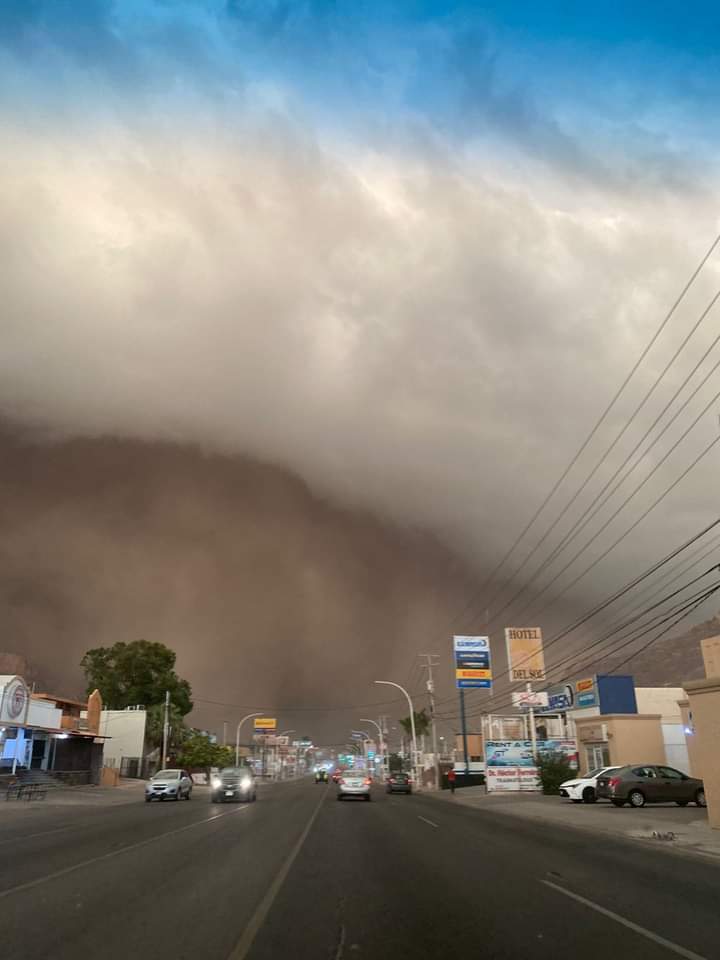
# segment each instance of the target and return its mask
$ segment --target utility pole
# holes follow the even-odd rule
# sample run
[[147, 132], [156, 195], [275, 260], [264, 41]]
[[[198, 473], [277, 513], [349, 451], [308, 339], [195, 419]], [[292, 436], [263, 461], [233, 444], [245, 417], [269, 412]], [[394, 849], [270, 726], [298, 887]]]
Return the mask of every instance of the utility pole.
[[432, 732], [432, 741], [435, 775], [435, 788], [440, 790], [440, 768], [437, 744], [437, 729], [435, 715], [434, 681], [433, 678], [433, 667], [438, 665], [439, 656], [426, 653], [419, 656], [426, 659], [423, 665], [428, 671], [427, 687], [429, 698]]
[[170, 692], [166, 690], [165, 699], [164, 712], [163, 735], [162, 753], [161, 768], [164, 768], [167, 762], [168, 739], [169, 733], [169, 718]]
[[223, 746], [227, 746], [227, 735], [228, 721], [224, 719], [223, 724]]
[[462, 687], [459, 691], [462, 736], [463, 742], [463, 749], [465, 768], [465, 785], [469, 785], [469, 777], [470, 775], [467, 736], [467, 729], [465, 707], [465, 691]]

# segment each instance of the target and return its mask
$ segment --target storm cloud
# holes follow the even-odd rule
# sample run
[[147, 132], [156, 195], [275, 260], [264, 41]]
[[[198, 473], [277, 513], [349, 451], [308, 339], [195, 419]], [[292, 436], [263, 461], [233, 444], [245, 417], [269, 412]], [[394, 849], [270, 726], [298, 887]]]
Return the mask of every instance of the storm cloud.
[[[3, 87], [0, 248], [1, 319], [0, 410], [37, 444], [116, 440], [186, 448], [292, 473], [331, 509], [357, 511], [426, 535], [481, 580], [533, 511], [606, 405], [717, 230], [717, 183], [700, 150], [691, 159], [663, 129], [657, 112], [599, 112], [593, 136], [547, 95], [548, 79], [534, 88], [509, 79], [508, 62], [490, 33], [449, 27], [421, 35], [455, 110], [421, 97], [423, 69], [399, 38], [402, 90], [388, 83], [384, 48], [373, 65], [327, 21], [325, 70], [317, 47], [302, 47], [308, 24], [283, 3], [261, 18], [255, 5], [150, 7], [153, 16], [135, 21], [108, 2], [81, 33], [63, 27], [54, 4], [36, 4], [14, 20], [0, 64]], [[606, 565], [574, 595], [579, 604], [691, 533], [711, 515], [712, 489], [704, 465], [672, 495], [624, 548], [622, 562]], [[712, 260], [580, 466], [590, 465], [672, 352], [720, 280], [718, 260]], [[643, 493], [643, 505], [676, 477], [717, 431], [711, 412]], [[719, 329], [713, 313], [662, 386], [665, 398]], [[648, 407], [600, 474], [603, 478], [652, 420], [657, 407]], [[352, 88], [341, 68], [345, 51], [361, 79], [356, 109], [346, 116]], [[640, 512], [640, 502], [608, 532], [605, 543]], [[698, 410], [714, 391], [712, 380], [687, 413]], [[299, 81], [300, 49], [307, 49], [310, 67]], [[274, 51], [284, 53], [275, 76], [268, 65]], [[372, 47], [369, 26], [360, 39]]]

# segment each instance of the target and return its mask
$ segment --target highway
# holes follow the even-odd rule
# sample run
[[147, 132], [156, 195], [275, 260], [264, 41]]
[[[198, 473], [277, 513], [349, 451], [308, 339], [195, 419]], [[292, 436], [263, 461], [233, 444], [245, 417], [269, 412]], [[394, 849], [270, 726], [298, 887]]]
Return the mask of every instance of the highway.
[[212, 960], [318, 960], [450, 958], [460, 956], [497, 960], [554, 960], [561, 956], [600, 958], [715, 960], [720, 954], [720, 864], [562, 828], [551, 828], [425, 796], [388, 796], [376, 787], [372, 802], [335, 800], [335, 788], [304, 781], [263, 786], [257, 804], [212, 806], [199, 790], [189, 803], [132, 803], [94, 808], [37, 806], [31, 811], [0, 810], [0, 957], [58, 960], [98, 957], [108, 960], [152, 957]]

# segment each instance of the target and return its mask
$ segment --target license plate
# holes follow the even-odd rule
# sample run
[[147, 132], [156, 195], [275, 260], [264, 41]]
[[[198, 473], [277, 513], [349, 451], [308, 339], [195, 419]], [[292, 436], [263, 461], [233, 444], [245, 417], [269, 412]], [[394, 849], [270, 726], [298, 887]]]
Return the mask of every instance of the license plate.
[[225, 796], [232, 796], [234, 792], [235, 791], [230, 790], [226, 790], [225, 792]]

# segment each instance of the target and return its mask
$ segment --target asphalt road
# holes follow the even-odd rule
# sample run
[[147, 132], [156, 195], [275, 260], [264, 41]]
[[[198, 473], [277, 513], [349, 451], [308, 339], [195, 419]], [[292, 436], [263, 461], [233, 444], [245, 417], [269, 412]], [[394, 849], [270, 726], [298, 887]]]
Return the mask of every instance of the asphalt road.
[[305, 782], [264, 787], [257, 804], [214, 806], [197, 794], [190, 803], [135, 803], [109, 807], [36, 809], [31, 815], [0, 812], [0, 957], [22, 958], [182, 958], [210, 960], [329, 960], [475, 957], [517, 960], [579, 956], [585, 960], [720, 957], [720, 866], [702, 860], [463, 807], [424, 796], [387, 796], [378, 788], [371, 803], [355, 800], [336, 802], [334, 788]]

